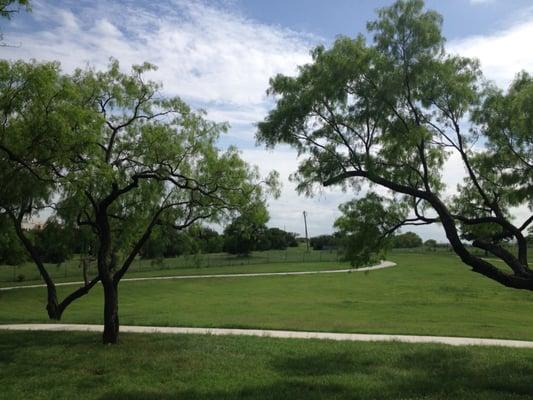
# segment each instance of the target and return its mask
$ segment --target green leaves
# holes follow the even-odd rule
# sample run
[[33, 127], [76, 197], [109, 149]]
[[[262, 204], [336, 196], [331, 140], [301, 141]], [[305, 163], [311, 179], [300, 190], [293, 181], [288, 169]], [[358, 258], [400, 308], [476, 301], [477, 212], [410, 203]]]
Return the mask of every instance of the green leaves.
[[[319, 46], [313, 51], [313, 62], [300, 68], [297, 77], [276, 76], [271, 82], [269, 93], [276, 97], [276, 106], [258, 126], [257, 140], [270, 147], [285, 142], [297, 149], [301, 157], [300, 165], [293, 177], [300, 192], [311, 195], [321, 186], [337, 186], [357, 192], [366, 183], [380, 186], [390, 193], [404, 195], [415, 215], [407, 220], [403, 205], [399, 211], [371, 196], [343, 206], [343, 216], [335, 223], [345, 234], [349, 256], [356, 264], [366, 262], [381, 249], [383, 234], [392, 221], [380, 216], [404, 217], [404, 223], [441, 223], [457, 254], [477, 271], [507, 285], [523, 288], [522, 280], [512, 281], [497, 268], [471, 255], [461, 239], [473, 240], [473, 244], [487, 249], [487, 243], [474, 240], [491, 240], [492, 252], [503, 260], [517, 275], [527, 274], [527, 247], [522, 233], [533, 220], [529, 218], [513, 226], [511, 208], [529, 203], [533, 209], [533, 151], [531, 130], [533, 126], [533, 79], [526, 73], [520, 74], [506, 94], [490, 86], [482, 90], [483, 82], [478, 61], [445, 53], [441, 15], [425, 9], [423, 0], [397, 0], [394, 4], [378, 11], [378, 18], [367, 25], [372, 40], [367, 43], [361, 35], [354, 39], [339, 37], [330, 48]], [[444, 163], [453, 153], [462, 165], [467, 176], [454, 199], [445, 196]], [[494, 243], [509, 237], [516, 239], [519, 248], [516, 258]], [[422, 212], [430, 207], [438, 215], [428, 219]]]
[[85, 135], [98, 125], [98, 121], [86, 107], [84, 98], [75, 88], [71, 80], [61, 75], [58, 63], [14, 62], [0, 61], [0, 110], [3, 122], [0, 128], [0, 162], [5, 166], [0, 177], [3, 189], [0, 195], [0, 207], [5, 208], [19, 207], [23, 203], [47, 202], [56, 188], [56, 179], [62, 175], [64, 168], [73, 166], [74, 160], [70, 158], [71, 153], [84, 147], [91, 138]]
[[308, 156], [295, 176], [300, 191], [312, 194], [314, 187], [347, 170], [367, 171], [408, 186], [424, 188], [427, 183], [437, 191], [441, 190], [439, 171], [446, 157], [445, 148], [434, 144], [440, 140], [439, 121], [451, 125], [450, 118], [460, 118], [473, 100], [473, 83], [477, 78], [477, 65], [465, 59], [444, 56], [442, 50], [443, 39], [440, 34], [441, 16], [423, 10], [423, 1], [398, 1], [394, 6], [380, 11], [378, 20], [369, 24], [369, 29], [375, 34], [373, 46], [368, 46], [362, 36], [352, 39], [344, 37], [338, 38], [330, 49], [319, 46], [313, 52], [313, 63], [301, 67], [297, 77], [278, 76], [271, 80], [270, 94], [277, 96], [277, 106], [258, 127], [257, 140], [269, 146], [287, 142]]
[[367, 24], [368, 30], [374, 33], [374, 40], [376, 48], [401, 64], [406, 60], [413, 61], [438, 56], [443, 50], [444, 39], [441, 34], [442, 17], [434, 11], [424, 11], [424, 0], [398, 0], [391, 6], [378, 10], [378, 19]]
[[510, 205], [518, 205], [526, 201], [533, 208], [533, 81], [533, 77], [524, 71], [516, 76], [507, 93], [490, 86], [486, 88], [482, 104], [476, 108], [472, 119], [479, 127], [478, 134], [483, 133], [486, 137], [486, 150], [480, 157], [479, 164], [483, 171], [484, 182], [492, 187], [493, 192], [506, 201]]
[[249, 213], [254, 204], [262, 204], [267, 193], [279, 193], [279, 178], [274, 172], [261, 183], [258, 170], [244, 162], [236, 148], [231, 147], [224, 151], [217, 149], [217, 140], [227, 129], [227, 124], [218, 124], [205, 119], [205, 113], [194, 111], [178, 97], [169, 98], [160, 94], [161, 85], [146, 79], [144, 75], [156, 67], [147, 63], [132, 67], [131, 72], [123, 72], [117, 60], [111, 60], [107, 70], [79, 69], [72, 75], [63, 75], [57, 63], [0, 62], [0, 108], [5, 122], [0, 128], [0, 172], [3, 190], [0, 196], [0, 210], [22, 217], [39, 214], [46, 208], [50, 217], [69, 226], [81, 225], [89, 227], [99, 255], [99, 272], [103, 274], [120, 267], [119, 262], [123, 259], [125, 271], [155, 226], [161, 224], [180, 230], [202, 220], [216, 223], [232, 219], [242, 213]]

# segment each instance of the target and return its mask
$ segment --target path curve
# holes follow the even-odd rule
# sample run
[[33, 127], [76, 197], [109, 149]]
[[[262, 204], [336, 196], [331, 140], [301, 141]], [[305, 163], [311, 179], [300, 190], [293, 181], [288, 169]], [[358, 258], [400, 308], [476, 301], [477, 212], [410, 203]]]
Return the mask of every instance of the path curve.
[[[362, 272], [392, 267], [396, 265], [396, 263], [389, 261], [381, 261], [379, 264], [369, 267], [346, 269], [309, 271], [279, 272], [251, 273], [217, 274], [191, 275], [162, 276], [156, 277], [122, 278], [121, 282], [143, 281], [158, 280], [194, 279], [211, 278], [224, 278], [247, 277], [275, 276], [298, 275], [322, 274], [352, 272]], [[0, 287], [0, 291], [6, 291], [10, 290], [47, 287], [45, 284], [37, 284], [35, 285], [24, 285], [9, 287]], [[57, 283], [56, 286], [66, 286], [83, 285], [84, 282], [79, 281], [77, 282], [69, 282]]]
[[[204, 328], [182, 327], [129, 326], [120, 326], [120, 332], [131, 333], [189, 334], [196, 334], [222, 336], [251, 336], [277, 338], [306, 339], [317, 339], [343, 341], [386, 342], [419, 343], [433, 343], [457, 346], [496, 346], [520, 348], [533, 348], [533, 341], [475, 338], [432, 336], [374, 334], [335, 333], [329, 332], [317, 332], [274, 330], [247, 329]], [[103, 332], [103, 325], [73, 324], [10, 324], [8, 325], [0, 325], [0, 330], [15, 331], [66, 331]]]

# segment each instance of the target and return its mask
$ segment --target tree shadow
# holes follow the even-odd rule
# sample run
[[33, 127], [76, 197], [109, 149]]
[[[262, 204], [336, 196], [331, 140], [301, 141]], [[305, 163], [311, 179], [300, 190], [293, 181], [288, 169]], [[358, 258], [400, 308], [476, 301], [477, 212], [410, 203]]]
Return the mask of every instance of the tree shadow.
[[272, 364], [273, 368], [287, 376], [303, 377], [310, 376], [318, 376], [342, 374], [367, 373], [371, 372], [373, 368], [377, 367], [381, 363], [377, 360], [366, 357], [360, 357], [357, 353], [351, 352], [321, 352], [314, 355], [310, 355], [302, 357], [285, 357], [276, 359]]
[[424, 346], [419, 348], [409, 347], [398, 354], [388, 357], [385, 364], [382, 356], [376, 356], [370, 351], [322, 351], [314, 355], [296, 356], [290, 355], [277, 358], [269, 365], [278, 377], [267, 385], [245, 385], [239, 389], [225, 391], [207, 387], [164, 393], [144, 391], [113, 392], [103, 395], [100, 400], [146, 399], [150, 400], [191, 399], [211, 400], [228, 399], [261, 400], [284, 399], [303, 399], [307, 400], [330, 399], [346, 400], [351, 399], [367, 400], [428, 399], [533, 399], [533, 358], [517, 363], [510, 360], [485, 366], [481, 363], [476, 363], [476, 353], [459, 348]]
[[[309, 400], [335, 398], [368, 400], [421, 399], [533, 399], [533, 352], [525, 350], [473, 348], [431, 345], [415, 345], [391, 343], [353, 346], [332, 343], [331, 347], [309, 348], [304, 352], [274, 352], [251, 376], [236, 376], [233, 370], [216, 371], [216, 381], [206, 380], [205, 376], [195, 380], [197, 386], [188, 385], [177, 387], [170, 381], [161, 387], [136, 386], [135, 377], [131, 375], [131, 385], [122, 389], [109, 387], [113, 381], [107, 381], [105, 363], [94, 363], [91, 373], [101, 385], [101, 389], [108, 392], [100, 396], [100, 400], [145, 399], [151, 400], [188, 399], [214, 400], [219, 399], [302, 399]], [[0, 364], [8, 365], [15, 360], [19, 368], [19, 379], [30, 379], [34, 372], [35, 358], [19, 357], [18, 353], [23, 347], [26, 354], [31, 353], [34, 346], [41, 360], [49, 355], [42, 352], [43, 344], [51, 346], [59, 345], [65, 354], [87, 348], [87, 334], [72, 334], [65, 337], [52, 332], [41, 333], [37, 340], [26, 334], [3, 335], [10, 340], [0, 341]], [[182, 336], [173, 344], [173, 348], [186, 347], [187, 336]], [[160, 340], [166, 343], [166, 338], [155, 336], [145, 339], [152, 344]], [[63, 365], [62, 359], [54, 357], [57, 368]], [[150, 379], [156, 375], [149, 370], [144, 379]], [[118, 350], [102, 348], [99, 353]], [[170, 377], [180, 371], [168, 371]], [[136, 340], [135, 345], [142, 346], [142, 342]], [[95, 342], [100, 335], [94, 334]], [[246, 353], [252, 358], [254, 353]]]
[[[371, 390], [356, 398], [367, 399], [396, 399], [400, 395], [442, 398], [465, 398], [465, 393], [486, 393], [494, 398], [533, 398], [533, 358], [525, 365], [507, 361], [494, 364], [487, 368], [475, 364], [474, 353], [461, 348], [422, 346], [389, 359], [385, 367], [382, 359], [373, 358], [371, 352], [358, 352], [342, 353], [334, 352], [302, 357], [286, 357], [275, 360], [274, 366], [278, 371], [289, 377], [343, 375], [353, 382], [366, 376], [378, 381], [377, 390]], [[357, 386], [350, 383], [351, 389], [348, 396], [338, 398], [352, 398]]]
[[334, 384], [310, 383], [306, 383], [295, 381], [282, 381], [275, 384], [269, 385], [245, 387], [239, 390], [233, 391], [213, 391], [191, 390], [179, 391], [172, 393], [153, 393], [145, 391], [110, 392], [99, 398], [99, 400], [206, 400], [234, 399], [253, 400], [296, 399], [317, 400], [334, 398], [337, 399], [353, 399], [354, 393], [348, 388], [342, 385]]

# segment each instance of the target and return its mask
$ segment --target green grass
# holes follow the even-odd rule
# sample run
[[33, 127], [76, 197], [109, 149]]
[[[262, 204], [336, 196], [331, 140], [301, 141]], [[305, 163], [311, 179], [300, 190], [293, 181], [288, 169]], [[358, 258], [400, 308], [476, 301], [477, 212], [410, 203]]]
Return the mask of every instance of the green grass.
[[[307, 271], [345, 269], [351, 268], [349, 263], [332, 261], [333, 262], [308, 262], [304, 263], [300, 262], [292, 263], [236, 264], [224, 266], [192, 268], [160, 269], [150, 269], [139, 271], [135, 270], [127, 273], [126, 278], [154, 277], [165, 276], [202, 275], [219, 274], [232, 274], [255, 273], [278, 272]], [[5, 287], [20, 286], [36, 284], [43, 284], [42, 280], [36, 280], [34, 281], [12, 282], [0, 282], [0, 287]], [[68, 282], [81, 282], [82, 278], [73, 279], [72, 277], [64, 278], [59, 277], [54, 279], [55, 283]]]
[[[505, 288], [479, 275], [473, 273], [452, 255], [426, 253], [422, 254], [395, 254], [390, 258], [398, 263], [398, 267], [364, 273], [348, 273], [324, 275], [185, 280], [170, 281], [125, 282], [120, 285], [120, 318], [122, 324], [177, 326], [256, 328], [371, 333], [421, 334], [458, 336], [533, 339], [533, 293]], [[0, 323], [46, 322], [44, 289], [24, 289], [0, 293]], [[64, 315], [63, 323], [102, 323], [102, 292], [98, 286], [90, 294], [71, 305]], [[60, 293], [65, 294], [69, 288], [60, 288]]]
[[[253, 252], [247, 257], [236, 256], [223, 253], [189, 255], [159, 260], [135, 260], [127, 274], [128, 277], [166, 276], [229, 273], [266, 272], [278, 272], [325, 269], [349, 268], [349, 263], [341, 261], [343, 256], [334, 250], [327, 250], [317, 251], [312, 249], [308, 251], [303, 244], [298, 247], [281, 250], [276, 250]], [[0, 287], [10, 286], [40, 284], [42, 280], [35, 265], [31, 261], [18, 266], [12, 266], [0, 265]], [[60, 265], [50, 264], [46, 265], [48, 271], [56, 283], [83, 280], [78, 256]], [[392, 254], [453, 255], [448, 247], [440, 247], [435, 249], [419, 248], [394, 250]], [[96, 275], [96, 267], [93, 262], [89, 269], [89, 276]], [[492, 258], [491, 260], [501, 264], [501, 260]], [[473, 249], [479, 255], [483, 255], [479, 250]], [[533, 248], [528, 253], [533, 255]]]
[[[277, 268], [276, 264], [289, 264], [298, 266], [297, 270], [306, 269], [309, 264], [326, 263], [338, 263], [341, 257], [336, 251], [325, 250], [321, 251], [306, 250], [305, 245], [285, 250], [274, 250], [258, 252], [252, 252], [250, 256], [245, 257], [232, 255], [225, 253], [190, 255], [160, 260], [135, 260], [128, 273], [129, 277], [138, 276], [154, 276], [192, 274], [205, 273], [203, 274], [237, 272], [250, 272], [258, 270], [262, 272], [273, 271], [288, 271], [282, 266]], [[18, 266], [12, 266], [0, 265], [0, 286], [12, 286], [12, 284], [33, 284], [42, 282], [37, 269], [33, 263], [28, 262]], [[58, 282], [82, 280], [82, 272], [80, 268], [80, 262], [78, 256], [59, 265], [51, 264], [46, 265], [47, 269], [54, 280]], [[93, 262], [89, 269], [90, 276], [96, 273], [96, 267]]]
[[443, 346], [390, 343], [360, 343], [243, 337], [224, 337], [185, 335], [123, 335], [120, 346], [108, 347], [96, 344], [99, 335], [88, 333], [0, 332], [0, 377], [1, 397], [7, 399], [61, 399], [140, 400], [201, 399], [208, 400], [231, 399], [303, 399], [307, 400], [330, 399], [390, 400], [397, 399], [484, 399], [530, 399], [533, 394], [531, 379], [533, 372], [533, 351], [521, 349]]
[[[98, 399], [102, 400], [239, 399], [420, 399], [529, 399], [533, 397], [533, 350], [490, 347], [456, 347], [428, 344], [373, 343], [216, 336], [122, 334], [119, 346], [101, 346], [99, 334], [74, 332], [0, 332], [0, 399]], [[365, 273], [348, 273], [325, 275], [125, 282], [120, 287], [120, 317], [123, 324], [147, 325], [264, 328], [326, 331], [441, 335], [533, 339], [533, 293], [505, 288], [469, 271], [456, 257], [443, 252], [418, 254], [397, 252], [389, 256], [399, 267]], [[46, 322], [44, 289], [22, 289], [0, 293], [0, 323], [21, 322]], [[343, 266], [339, 264], [314, 262], [223, 266], [212, 268], [143, 271], [136, 275], [208, 273], [318, 269]], [[64, 315], [63, 323], [102, 323], [102, 292], [98, 286], [92, 293], [73, 304]], [[64, 294], [70, 289], [59, 287], [60, 293]]]

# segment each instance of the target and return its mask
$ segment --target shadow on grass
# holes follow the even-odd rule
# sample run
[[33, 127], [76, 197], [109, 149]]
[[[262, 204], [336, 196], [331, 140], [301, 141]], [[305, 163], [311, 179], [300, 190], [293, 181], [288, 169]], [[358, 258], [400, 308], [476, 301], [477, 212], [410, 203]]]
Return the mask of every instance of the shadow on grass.
[[143, 391], [121, 392], [111, 392], [99, 398], [99, 400], [190, 400], [196, 399], [201, 400], [238, 399], [268, 399], [272, 400], [277, 399], [298, 399], [315, 400], [335, 398], [336, 399], [353, 399], [354, 393], [343, 385], [335, 384], [306, 383], [295, 381], [284, 382], [277, 384], [253, 387], [246, 387], [236, 391], [222, 392], [224, 391], [211, 391], [191, 390], [181, 391], [170, 394], [152, 393]]
[[473, 353], [459, 348], [436, 348], [428, 347], [401, 353], [387, 360], [380, 356], [374, 357], [372, 351], [352, 352], [321, 352], [313, 356], [294, 356], [276, 358], [271, 366], [279, 375], [278, 381], [268, 385], [246, 386], [234, 391], [212, 390], [208, 387], [167, 393], [155, 393], [148, 391], [114, 392], [105, 395], [99, 400], [149, 399], [147, 400], [194, 399], [210, 400], [227, 399], [304, 399], [308, 400], [329, 399], [376, 399], [391, 400], [400, 398], [409, 399], [531, 399], [533, 395], [533, 360], [529, 359], [526, 363], [502, 362], [489, 365], [477, 363]]
[[[326, 399], [392, 400], [397, 399], [533, 399], [533, 352], [525, 350], [398, 344], [394, 343], [348, 344], [311, 341], [307, 343], [283, 341], [276, 342], [265, 339], [267, 346], [259, 339], [228, 338], [208, 338], [183, 335], [174, 337], [131, 335], [123, 337], [126, 345], [108, 348], [86, 344], [89, 340], [98, 341], [99, 335], [75, 333], [66, 336], [51, 332], [37, 334], [24, 333], [4, 334], [0, 344], [0, 383], [14, 367], [11, 382], [24, 381], [45, 382], [34, 376], [40, 371], [46, 379], [56, 379], [56, 392], [64, 385], [68, 391], [74, 388], [88, 394], [96, 386], [99, 390], [86, 398], [98, 398], [102, 400], [163, 400], [178, 399], [193, 400], [244, 399], [248, 400], [297, 399], [313, 400]], [[161, 363], [144, 362], [159, 355]], [[47, 367], [39, 370], [38, 365]], [[71, 374], [64, 377], [66, 370]]]

